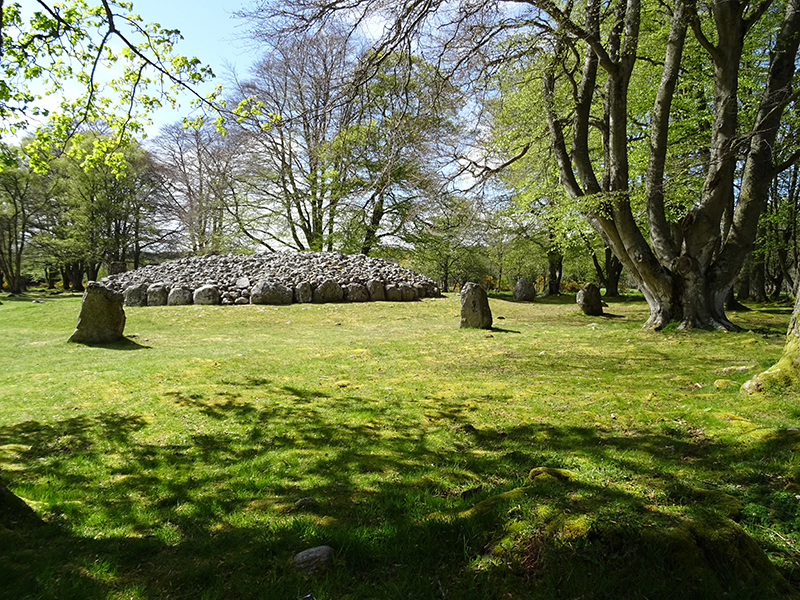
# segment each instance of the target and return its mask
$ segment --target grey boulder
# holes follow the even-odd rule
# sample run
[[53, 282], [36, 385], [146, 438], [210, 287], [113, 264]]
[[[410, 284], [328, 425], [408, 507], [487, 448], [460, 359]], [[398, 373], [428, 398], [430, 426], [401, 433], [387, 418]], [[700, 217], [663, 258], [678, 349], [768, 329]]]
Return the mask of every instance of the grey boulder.
[[601, 296], [599, 287], [593, 283], [589, 283], [580, 290], [576, 296], [576, 302], [584, 313], [589, 316], [599, 316], [603, 314], [603, 302]]
[[343, 290], [339, 284], [332, 279], [327, 279], [313, 290], [313, 303], [319, 303], [340, 302], [343, 300], [344, 294]]
[[144, 283], [135, 284], [128, 287], [123, 291], [125, 305], [130, 306], [147, 306], [147, 292], [149, 287], [149, 283], [143, 282]]
[[221, 298], [218, 289], [212, 285], [204, 285], [194, 290], [193, 297], [193, 303], [200, 305], [215, 305], [220, 303]]
[[536, 290], [534, 285], [524, 278], [520, 278], [517, 282], [513, 290], [513, 294], [512, 296], [515, 301], [533, 301], [536, 297]]
[[167, 304], [171, 306], [178, 305], [187, 305], [192, 304], [193, 298], [193, 292], [184, 288], [174, 288], [170, 290], [167, 299]]
[[293, 290], [279, 283], [268, 281], [260, 281], [251, 289], [250, 300], [250, 304], [257, 304], [280, 305], [291, 304], [293, 297]]
[[460, 294], [461, 308], [461, 315], [460, 328], [466, 328], [491, 329], [493, 320], [486, 293], [484, 289], [476, 283], [472, 282], [468, 282], [463, 287]]
[[123, 307], [123, 294], [110, 289], [97, 282], [89, 281], [84, 293], [75, 331], [70, 335], [69, 342], [89, 344], [108, 343], [116, 341], [122, 338], [126, 319]]
[[163, 283], [159, 282], [150, 285], [147, 290], [147, 306], [162, 306], [167, 305], [169, 291]]

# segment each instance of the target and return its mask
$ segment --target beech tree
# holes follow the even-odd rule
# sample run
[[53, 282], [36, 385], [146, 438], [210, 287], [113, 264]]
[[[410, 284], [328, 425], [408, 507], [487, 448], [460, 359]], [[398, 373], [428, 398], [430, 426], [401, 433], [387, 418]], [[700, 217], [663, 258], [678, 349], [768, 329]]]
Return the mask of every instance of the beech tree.
[[228, 251], [238, 246], [236, 235], [240, 232], [255, 240], [254, 224], [245, 222], [248, 216], [241, 208], [247, 187], [246, 178], [252, 163], [246, 137], [238, 130], [223, 136], [210, 122], [198, 127], [183, 127], [181, 123], [173, 123], [162, 128], [159, 134], [148, 145], [162, 178], [165, 197], [165, 209], [180, 226], [183, 247], [195, 254]]
[[[656, 5], [637, 0], [566, 2], [539, 0], [499, 3], [490, 0], [451, 3], [410, 0], [399, 10], [384, 0], [299, 0], [291, 5], [267, 1], [256, 3], [252, 13], [283, 22], [285, 28], [321, 27], [336, 12], [345, 12], [361, 22], [378, 13], [386, 22], [378, 47], [391, 48], [413, 39], [427, 39], [453, 68], [495, 66], [534, 57], [547, 63], [542, 79], [542, 110], [547, 116], [549, 147], [558, 165], [561, 185], [599, 232], [639, 286], [651, 309], [646, 327], [658, 328], [677, 320], [682, 327], [735, 328], [725, 315], [725, 301], [752, 246], [773, 176], [797, 160], [798, 150], [782, 163], [775, 160], [773, 149], [786, 107], [797, 101], [796, 82], [800, 36], [800, 0], [712, 0], [706, 4], [682, 0]], [[667, 163], [671, 131], [681, 119], [673, 104], [685, 73], [695, 70], [699, 56], [707, 58], [713, 89], [707, 108], [710, 117], [705, 147], [699, 147], [688, 170], [702, 179], [686, 214], [676, 219], [669, 211], [672, 176]], [[630, 108], [637, 98], [631, 84], [636, 68], [642, 64], [657, 65], [659, 82], [645, 124], [632, 119]], [[640, 133], [648, 138], [641, 195], [632, 194], [638, 181], [632, 171], [631, 136]], [[663, 10], [669, 26], [659, 44], [653, 37], [643, 46], [644, 29]], [[744, 102], [739, 83], [745, 71], [757, 80], [751, 112], [739, 114]], [[697, 42], [698, 53], [686, 55], [687, 38]]]
[[[244, 116], [238, 125], [249, 134], [251, 155], [257, 157], [244, 184], [242, 201], [236, 205], [237, 215], [249, 215], [247, 233], [256, 234], [266, 246], [288, 246], [297, 250], [339, 250], [369, 254], [386, 237], [400, 234], [414, 213], [415, 206], [440, 185], [435, 148], [438, 139], [453, 135], [459, 95], [432, 64], [421, 60], [406, 49], [378, 56], [366, 51], [362, 38], [352, 37], [337, 23], [318, 33], [275, 35], [255, 22], [253, 36], [268, 43], [264, 54], [238, 86]], [[352, 85], [363, 78], [364, 85]]]

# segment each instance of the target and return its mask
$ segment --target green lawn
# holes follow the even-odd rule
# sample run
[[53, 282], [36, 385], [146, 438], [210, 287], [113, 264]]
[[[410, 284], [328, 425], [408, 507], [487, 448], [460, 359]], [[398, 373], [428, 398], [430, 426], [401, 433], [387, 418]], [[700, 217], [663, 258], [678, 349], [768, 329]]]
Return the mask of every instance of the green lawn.
[[[635, 300], [612, 303], [606, 317], [585, 317], [569, 297], [526, 304], [493, 297], [494, 331], [460, 330], [458, 296], [412, 303], [219, 307], [193, 306], [127, 308], [126, 343], [92, 347], [66, 343], [77, 319], [80, 297], [31, 295], [2, 301], [0, 313], [0, 477], [46, 521], [42, 527], [0, 528], [0, 597], [9, 598], [499, 599], [504, 598], [784, 598], [800, 585], [800, 411], [796, 393], [740, 396], [739, 385], [780, 357], [791, 307], [775, 304], [731, 315], [747, 332], [648, 333], [642, 330], [647, 305]], [[311, 577], [295, 571], [293, 554], [324, 543], [337, 552], [333, 568]]]

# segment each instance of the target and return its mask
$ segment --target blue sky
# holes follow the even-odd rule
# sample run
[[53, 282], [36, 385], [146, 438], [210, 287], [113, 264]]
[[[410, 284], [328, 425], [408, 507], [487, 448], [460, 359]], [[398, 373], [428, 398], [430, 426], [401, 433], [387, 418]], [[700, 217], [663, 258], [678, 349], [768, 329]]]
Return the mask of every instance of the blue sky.
[[[176, 47], [177, 53], [189, 56], [195, 56], [205, 64], [210, 66], [218, 78], [203, 91], [211, 91], [216, 84], [224, 84], [228, 65], [233, 65], [241, 72], [245, 72], [254, 60], [257, 53], [239, 38], [243, 35], [242, 21], [233, 18], [232, 13], [243, 6], [245, 2], [197, 2], [197, 0], [133, 0], [134, 11], [147, 23], [157, 23], [166, 28], [180, 30], [184, 39]], [[154, 116], [154, 129], [149, 134], [154, 135], [160, 126], [166, 123], [182, 120], [184, 113], [176, 114], [170, 110], [164, 109]], [[187, 94], [182, 105], [188, 109], [189, 98]]]

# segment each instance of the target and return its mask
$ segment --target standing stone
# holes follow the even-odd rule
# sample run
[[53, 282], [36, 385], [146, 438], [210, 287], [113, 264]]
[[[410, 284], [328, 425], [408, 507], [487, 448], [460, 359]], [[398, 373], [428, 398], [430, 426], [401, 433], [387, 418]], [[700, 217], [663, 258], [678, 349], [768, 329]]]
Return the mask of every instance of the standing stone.
[[125, 289], [124, 294], [124, 303], [128, 306], [147, 306], [147, 291], [149, 287], [149, 283], [144, 283], [134, 284]]
[[460, 294], [461, 306], [461, 315], [460, 328], [466, 328], [491, 329], [493, 320], [487, 297], [485, 290], [476, 283], [472, 282], [468, 282], [463, 287]]
[[310, 283], [306, 281], [302, 281], [295, 286], [294, 291], [294, 303], [308, 303], [312, 302], [313, 298], [313, 291], [312, 287]]
[[536, 290], [534, 285], [524, 278], [520, 278], [515, 285], [512, 298], [516, 301], [523, 301], [527, 302], [535, 300], [536, 295]]
[[193, 294], [193, 303], [199, 305], [215, 305], [220, 303], [220, 294], [218, 290], [215, 286], [208, 284], [210, 285], [204, 285], [196, 289]]
[[149, 285], [147, 291], [147, 306], [163, 306], [167, 304], [168, 298], [168, 290], [164, 284], [160, 282]]
[[108, 275], [114, 275], [126, 272], [127, 270], [127, 265], [125, 261], [112, 261], [108, 266]]
[[260, 281], [252, 288], [250, 296], [250, 304], [284, 305], [291, 304], [293, 297], [293, 290], [279, 283], [275, 283], [270, 281]]
[[401, 296], [401, 300], [405, 302], [414, 301], [419, 300], [419, 295], [418, 291], [414, 286], [407, 284], [400, 284], [399, 288]]
[[370, 296], [366, 286], [356, 283], [350, 283], [344, 287], [344, 297], [347, 302], [366, 302], [370, 300]]
[[589, 316], [599, 316], [603, 314], [603, 302], [601, 296], [599, 287], [593, 283], [589, 283], [578, 292], [576, 298], [577, 303], [585, 314]]
[[388, 301], [397, 302], [402, 301], [402, 293], [399, 286], [394, 284], [389, 284], [385, 286], [385, 299]]
[[344, 296], [344, 292], [337, 282], [331, 279], [327, 279], [320, 284], [313, 292], [313, 302], [316, 303], [341, 302]]
[[383, 282], [375, 279], [372, 279], [367, 282], [367, 288], [371, 301], [381, 301], [385, 300], [385, 288]]
[[114, 342], [122, 338], [126, 319], [123, 307], [123, 294], [112, 290], [97, 282], [91, 281], [87, 285], [84, 293], [75, 331], [70, 336], [69, 341], [79, 343], [94, 344]]
[[176, 305], [187, 305], [192, 304], [193, 296], [192, 291], [184, 288], [172, 288], [168, 295], [167, 304], [171, 306]]

